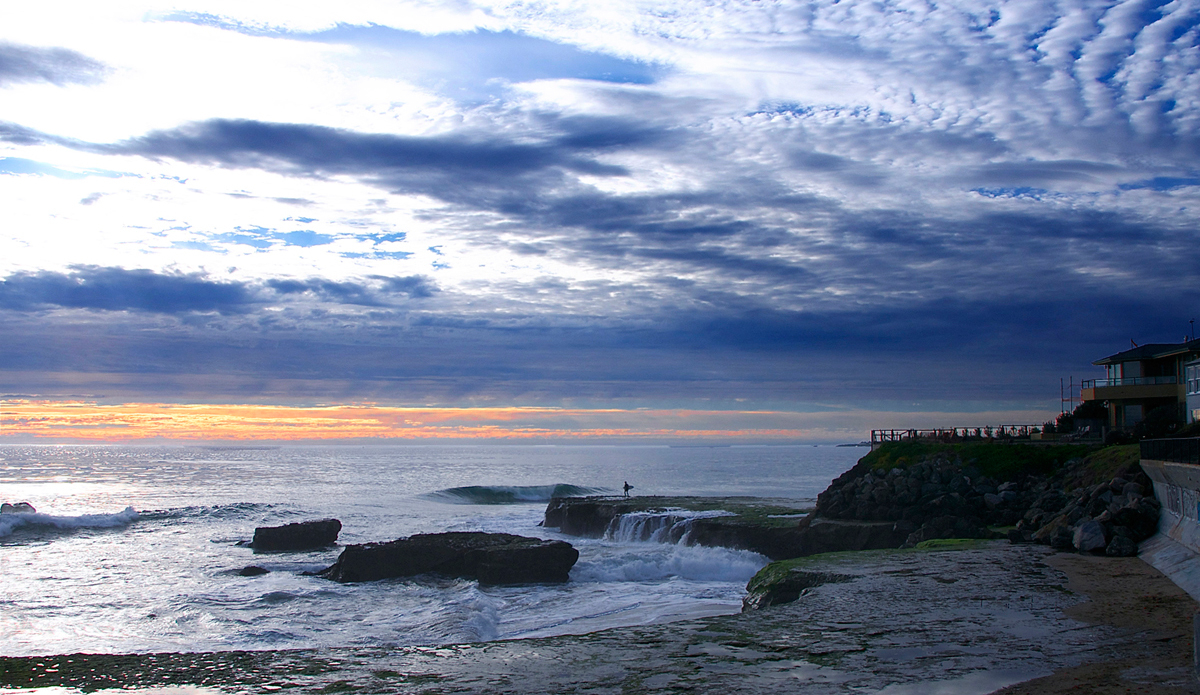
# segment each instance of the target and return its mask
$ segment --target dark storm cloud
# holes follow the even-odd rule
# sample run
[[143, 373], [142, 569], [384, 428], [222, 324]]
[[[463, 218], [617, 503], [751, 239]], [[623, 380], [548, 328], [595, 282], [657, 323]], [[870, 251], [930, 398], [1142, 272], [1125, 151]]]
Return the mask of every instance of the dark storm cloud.
[[165, 274], [147, 270], [131, 270], [90, 266], [76, 266], [68, 273], [48, 271], [14, 273], [0, 282], [0, 307], [10, 310], [32, 310], [55, 307], [118, 311], [128, 310], [158, 313], [207, 312], [238, 313], [246, 310], [257, 301], [254, 294], [245, 284], [209, 281], [201, 274]]
[[307, 295], [321, 302], [386, 307], [400, 297], [418, 299], [430, 297], [437, 291], [435, 285], [422, 276], [394, 277], [372, 276], [369, 282], [336, 282], [315, 278], [304, 280], [271, 280], [263, 285], [241, 282], [212, 282], [204, 274], [160, 273], [149, 270], [130, 270], [112, 267], [76, 266], [68, 273], [45, 271], [15, 273], [0, 281], [0, 310], [23, 312], [37, 311], [56, 307], [105, 311], [129, 311], [162, 314], [182, 314], [210, 312], [232, 315], [246, 314], [290, 295]]
[[108, 70], [105, 65], [77, 52], [61, 48], [39, 48], [0, 41], [0, 86], [25, 82], [49, 82], [60, 86], [69, 83], [91, 84], [101, 81]]
[[282, 295], [310, 294], [324, 301], [339, 304], [348, 304], [364, 306], [387, 306], [394, 301], [394, 295], [404, 295], [410, 298], [429, 298], [437, 291], [436, 286], [426, 278], [418, 276], [400, 277], [370, 276], [380, 284], [375, 286], [351, 282], [336, 282], [318, 278], [303, 280], [271, 279], [266, 282], [267, 287]]
[[590, 156], [607, 148], [651, 142], [660, 135], [640, 125], [603, 119], [578, 119], [561, 122], [570, 131], [555, 133], [535, 144], [512, 142], [501, 138], [473, 139], [465, 135], [432, 137], [367, 134], [321, 126], [220, 119], [195, 123], [172, 130], [154, 132], [114, 145], [80, 146], [97, 151], [217, 165], [236, 168], [259, 168], [294, 175], [317, 176], [345, 174], [397, 191], [425, 193], [449, 199], [479, 188], [514, 188], [530, 178], [559, 170], [606, 176], [625, 173], [622, 168], [597, 162]]

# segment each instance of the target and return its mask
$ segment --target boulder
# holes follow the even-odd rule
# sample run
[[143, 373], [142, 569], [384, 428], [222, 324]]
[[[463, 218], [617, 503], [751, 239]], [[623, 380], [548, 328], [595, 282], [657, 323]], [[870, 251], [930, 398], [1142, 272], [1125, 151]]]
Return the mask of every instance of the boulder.
[[260, 566], [251, 565], [243, 568], [237, 572], [238, 575], [244, 577], [249, 577], [258, 576], [269, 573], [270, 571]]
[[1105, 555], [1115, 557], [1129, 557], [1136, 556], [1138, 551], [1138, 544], [1127, 537], [1114, 534], [1113, 538], [1105, 548]]
[[335, 544], [341, 528], [341, 522], [335, 518], [294, 523], [275, 527], [256, 527], [251, 545], [255, 550], [274, 551], [291, 551], [317, 549]]
[[347, 546], [333, 565], [321, 571], [318, 575], [339, 582], [358, 582], [434, 573], [452, 577], [475, 579], [485, 584], [508, 584], [566, 582], [571, 568], [578, 559], [579, 552], [565, 541], [539, 539], [501, 533], [465, 532], [448, 532], [433, 534], [422, 534], [383, 543], [373, 543]]
[[19, 502], [14, 504], [5, 502], [0, 507], [0, 513], [36, 513], [36, 509], [32, 505], [27, 502]]
[[1108, 545], [1102, 524], [1093, 520], [1089, 520], [1080, 524], [1075, 530], [1072, 541], [1073, 547], [1082, 552], [1087, 552], [1104, 549]]

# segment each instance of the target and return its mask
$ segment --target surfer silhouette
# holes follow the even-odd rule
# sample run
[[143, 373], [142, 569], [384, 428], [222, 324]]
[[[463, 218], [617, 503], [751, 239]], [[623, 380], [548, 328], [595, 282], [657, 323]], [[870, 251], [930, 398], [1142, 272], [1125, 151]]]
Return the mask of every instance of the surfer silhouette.
[[629, 497], [629, 491], [634, 488], [625, 480], [623, 487], [624, 497]]

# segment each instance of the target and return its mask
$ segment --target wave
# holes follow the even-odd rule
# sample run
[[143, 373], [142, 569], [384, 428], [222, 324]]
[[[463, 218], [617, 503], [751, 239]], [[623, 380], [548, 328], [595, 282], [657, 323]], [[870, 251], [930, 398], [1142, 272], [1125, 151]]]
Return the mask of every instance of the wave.
[[423, 495], [427, 499], [454, 504], [501, 505], [547, 502], [556, 497], [572, 497], [602, 494], [610, 491], [603, 488], [595, 488], [565, 484], [534, 486], [468, 486], [445, 489]]
[[696, 546], [663, 546], [661, 552], [603, 552], [580, 560], [571, 571], [571, 580], [578, 582], [633, 582], [656, 581], [677, 578], [692, 581], [734, 582], [744, 584], [769, 562], [769, 558], [750, 551]]
[[680, 509], [650, 512], [634, 512], [623, 514], [613, 518], [605, 532], [604, 539], [622, 542], [651, 542], [690, 545], [693, 524], [698, 519], [728, 516], [735, 516], [730, 512], [722, 510], [703, 511], [699, 512]]
[[204, 506], [192, 506], [144, 511], [139, 513], [142, 519], [165, 520], [198, 518], [207, 519], [239, 519], [245, 517], [261, 516], [263, 512], [274, 509], [277, 505], [268, 503], [258, 503], [242, 502], [222, 505]]
[[123, 511], [112, 514], [88, 514], [76, 516], [58, 516], [41, 513], [8, 513], [0, 515], [0, 538], [7, 537], [19, 529], [48, 529], [65, 530], [115, 528], [127, 526], [142, 517], [131, 507], [126, 507]]

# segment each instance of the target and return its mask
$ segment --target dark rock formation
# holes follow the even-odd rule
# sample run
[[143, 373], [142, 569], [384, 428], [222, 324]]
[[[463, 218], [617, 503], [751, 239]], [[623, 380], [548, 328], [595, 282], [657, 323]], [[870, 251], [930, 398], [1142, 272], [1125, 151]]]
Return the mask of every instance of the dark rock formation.
[[256, 550], [267, 551], [291, 551], [317, 549], [335, 544], [341, 528], [341, 522], [335, 518], [289, 524], [276, 527], [257, 527], [250, 545]]
[[270, 571], [260, 566], [251, 565], [243, 568], [237, 572], [238, 575], [244, 577], [251, 577], [258, 576], [269, 573]]
[[[1135, 545], [1157, 531], [1158, 501], [1142, 492], [1152, 489], [1133, 452], [1115, 448], [1068, 460], [1077, 450], [1064, 450], [1049, 466], [1044, 452], [1019, 445], [979, 444], [977, 449], [931, 446], [923, 453], [909, 457], [866, 456], [823, 490], [812, 513], [793, 523], [777, 523], [780, 517], [797, 515], [754, 513], [744, 499], [739, 509], [732, 499], [672, 498], [566, 498], [551, 500], [544, 523], [565, 533], [593, 537], [609, 535], [630, 516], [676, 505], [688, 509], [728, 509], [730, 515], [683, 520], [658, 540], [753, 550], [776, 560], [835, 551], [912, 547], [924, 541], [953, 538], [987, 539], [1008, 537], [1013, 543], [1036, 542], [1063, 549], [1117, 555], [1131, 552], [1127, 540]], [[993, 479], [976, 468], [972, 457], [995, 456], [997, 450], [988, 447], [1003, 447], [1004, 457], [1017, 462]], [[1104, 482], [1094, 482], [1099, 470], [1118, 474]], [[995, 528], [1016, 525], [1005, 533]], [[1086, 524], [1086, 533], [1075, 533]]]
[[0, 513], [36, 513], [36, 509], [32, 505], [27, 502], [9, 503], [6, 502], [0, 505]]
[[579, 552], [567, 542], [524, 537], [511, 534], [472, 532], [450, 532], [434, 534], [421, 534], [389, 542], [346, 546], [334, 565], [317, 574], [332, 580], [342, 582], [357, 582], [434, 573], [452, 577], [473, 578], [485, 584], [505, 584], [567, 582], [569, 571], [578, 559]]
[[800, 557], [829, 552], [887, 549], [900, 547], [913, 531], [913, 523], [901, 520], [895, 522], [849, 521], [823, 518], [813, 515], [803, 520], [794, 533], [795, 542], [791, 549], [793, 554], [788, 557]]

